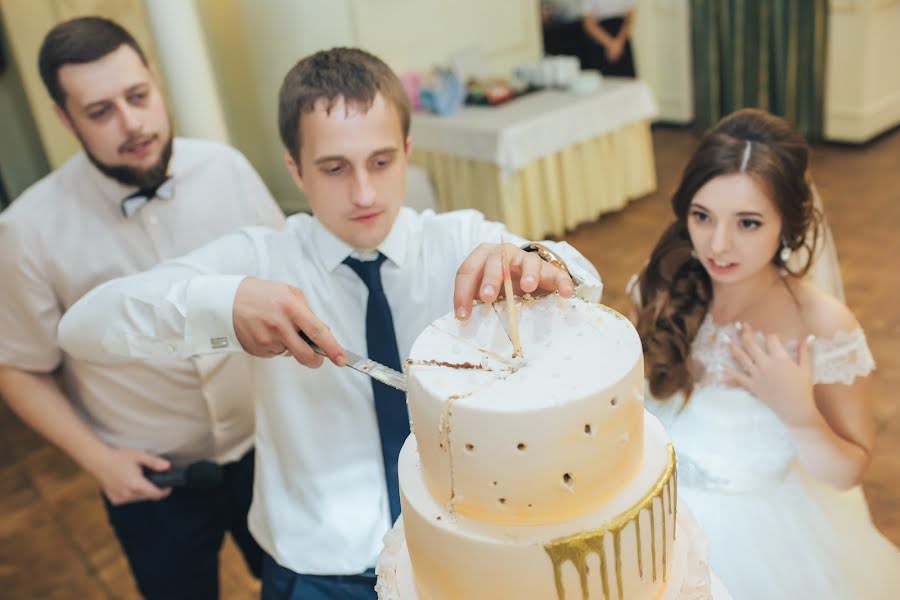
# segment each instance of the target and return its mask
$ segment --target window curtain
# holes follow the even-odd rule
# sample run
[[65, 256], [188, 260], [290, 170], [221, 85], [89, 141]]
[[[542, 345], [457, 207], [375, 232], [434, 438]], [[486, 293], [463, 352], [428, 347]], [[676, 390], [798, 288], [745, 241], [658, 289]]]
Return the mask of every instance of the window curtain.
[[2, 172], [0, 172], [0, 212], [8, 205], [10, 201], [4, 184], [2, 176]]
[[786, 118], [802, 133], [810, 138], [821, 138], [823, 129], [823, 112], [828, 0], [691, 0], [691, 18], [696, 125], [707, 128], [724, 116], [740, 108], [759, 107]]

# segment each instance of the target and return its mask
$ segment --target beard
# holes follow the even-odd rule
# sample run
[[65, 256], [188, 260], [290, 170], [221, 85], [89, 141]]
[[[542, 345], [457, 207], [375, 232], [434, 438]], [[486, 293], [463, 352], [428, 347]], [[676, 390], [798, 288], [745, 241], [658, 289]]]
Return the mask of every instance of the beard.
[[127, 186], [135, 186], [141, 189], [156, 187], [165, 180], [172, 154], [173, 144], [173, 137], [171, 133], [164, 145], [158, 161], [147, 169], [139, 169], [122, 165], [110, 165], [103, 163], [94, 156], [82, 140], [82, 147], [91, 163], [105, 175]]

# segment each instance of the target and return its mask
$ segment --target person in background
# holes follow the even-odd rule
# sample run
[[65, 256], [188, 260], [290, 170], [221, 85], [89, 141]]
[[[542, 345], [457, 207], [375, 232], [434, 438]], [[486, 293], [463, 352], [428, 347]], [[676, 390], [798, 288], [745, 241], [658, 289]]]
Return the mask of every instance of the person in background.
[[582, 7], [582, 23], [584, 31], [587, 35], [585, 57], [582, 67], [588, 69], [597, 69], [605, 76], [626, 77], [635, 78], [636, 74], [631, 44], [629, 37], [634, 26], [635, 14], [634, 0], [584, 0]]
[[744, 109], [724, 118], [705, 136], [686, 167], [672, 201], [675, 219], [661, 236], [631, 292], [643, 347], [649, 392], [645, 405], [665, 426], [678, 453], [678, 491], [708, 537], [710, 565], [736, 600], [809, 598], [887, 600], [896, 597], [900, 584], [900, 551], [875, 529], [858, 485], [869, 462], [875, 435], [870, 382], [875, 363], [860, 325], [848, 307], [807, 277], [823, 230], [809, 175], [807, 142], [782, 119], [756, 109]]
[[[240, 152], [219, 143], [173, 137], [170, 118], [145, 54], [130, 34], [112, 21], [91, 16], [60, 23], [45, 36], [39, 57], [39, 70], [60, 119], [79, 141], [83, 150], [20, 195], [0, 216], [0, 276], [5, 304], [0, 316], [0, 394], [23, 421], [60, 448], [98, 481], [111, 524], [127, 557], [141, 593], [150, 600], [218, 598], [218, 556], [225, 532], [230, 531], [254, 575], [260, 574], [262, 553], [246, 526], [254, 475], [253, 408], [246, 362], [239, 357], [162, 358], [153, 362], [128, 361], [102, 366], [72, 357], [59, 347], [56, 328], [64, 313], [91, 289], [110, 279], [145, 270], [244, 225], [282, 226], [284, 217], [256, 172]], [[220, 464], [221, 483], [208, 489], [156, 487], [144, 473], [184, 467], [202, 459]]]
[[581, 5], [583, 0], [541, 0], [540, 4], [544, 54], [549, 55], [559, 55], [574, 56], [578, 58], [582, 69], [586, 67], [587, 35], [584, 30], [581, 15]]
[[[399, 370], [417, 335], [438, 317], [453, 309], [461, 320], [469, 317], [475, 296], [485, 303], [497, 300], [502, 284], [500, 239], [507, 239], [513, 280], [520, 292], [553, 291], [571, 297], [575, 285], [567, 272], [519, 246], [526, 243], [472, 209], [438, 214], [404, 208], [407, 157], [411, 149], [409, 104], [400, 80], [381, 59], [356, 48], [333, 48], [302, 58], [286, 75], [279, 94], [279, 125], [288, 170], [298, 188], [306, 193], [313, 214], [293, 215], [282, 232], [250, 228], [225, 236], [185, 256], [143, 273], [111, 281], [84, 297], [61, 321], [58, 332], [64, 349], [83, 359], [110, 362], [125, 356], [150, 360], [162, 356], [208, 356], [220, 353], [251, 353], [257, 407], [257, 482], [249, 520], [251, 530], [264, 549], [263, 600], [375, 599], [375, 564], [387, 532], [400, 512], [397, 465], [400, 448], [410, 432], [404, 393], [346, 368], [345, 348]], [[554, 245], [576, 278], [597, 278], [592, 266], [567, 244]], [[297, 332], [301, 332], [329, 357], [326, 363]]]

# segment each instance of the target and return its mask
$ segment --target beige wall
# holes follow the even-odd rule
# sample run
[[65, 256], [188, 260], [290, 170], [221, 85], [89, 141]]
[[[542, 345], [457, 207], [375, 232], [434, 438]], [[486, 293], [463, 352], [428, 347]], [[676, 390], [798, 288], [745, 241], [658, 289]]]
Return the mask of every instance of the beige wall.
[[489, 61], [489, 70], [495, 74], [508, 75], [517, 64], [539, 58], [543, 54], [538, 13], [538, 3], [533, 0], [382, 0], [375, 2], [368, 0], [350, 0], [352, 28], [357, 43], [381, 56], [398, 71], [410, 69], [424, 70], [447, 60], [454, 53], [467, 48], [480, 47]]
[[825, 134], [828, 139], [855, 142], [864, 141], [900, 123], [900, 68], [896, 65], [900, 52], [900, 0], [832, 0], [829, 24], [829, 41], [826, 73]]
[[[900, 70], [896, 63], [900, 53], [900, 0], [830, 0], [825, 99], [825, 138], [838, 141], [863, 142], [900, 123]], [[688, 0], [639, 0], [634, 40], [639, 72], [653, 90], [659, 102], [661, 119], [688, 122], [693, 118], [693, 109]]]
[[10, 52], [7, 33], [5, 28], [2, 32], [3, 43], [0, 49], [6, 60], [5, 70], [0, 75], [0, 133], [0, 170], [8, 200], [14, 199], [31, 184], [44, 175], [49, 169], [24, 90], [18, 67]]
[[[384, 58], [396, 71], [423, 70], [446, 62], [451, 54], [475, 46], [482, 47], [492, 73], [507, 74], [515, 64], [537, 59], [542, 53], [537, 0], [186, 0], [197, 8], [231, 142], [248, 156], [281, 204], [289, 211], [302, 209], [306, 204], [283, 167], [283, 151], [277, 131], [277, 93], [284, 75], [299, 58], [317, 50], [340, 45], [361, 46]], [[11, 42], [16, 60], [22, 67], [24, 85], [49, 162], [55, 168], [79, 148], [76, 141], [57, 121], [36, 69], [37, 51], [47, 30], [61, 20], [84, 14], [100, 14], [121, 22], [147, 50], [153, 64], [158, 65], [143, 2], [137, 0], [1, 0], [0, 7], [11, 26]], [[177, 121], [179, 108], [176, 104], [172, 109]]]
[[305, 209], [305, 202], [284, 167], [283, 150], [277, 130], [277, 95], [284, 75], [300, 57], [325, 47], [355, 44], [350, 25], [349, 3], [341, 0], [198, 0], [198, 6], [210, 49], [213, 70], [219, 86], [232, 143], [243, 151], [257, 168], [278, 201], [289, 212]]
[[677, 123], [690, 123], [694, 117], [691, 44], [689, 0], [638, 0], [636, 4], [635, 26], [632, 38], [638, 75], [651, 87], [660, 108], [659, 120]]
[[78, 16], [94, 14], [114, 19], [128, 29], [145, 50], [151, 63], [157, 65], [156, 56], [141, 0], [0, 0], [0, 6], [9, 36], [9, 44], [21, 75], [23, 85], [46, 156], [52, 168], [56, 168], [79, 149], [78, 142], [62, 125], [53, 112], [52, 103], [41, 81], [37, 68], [37, 59], [40, 46], [48, 30], [57, 23]]
[[290, 211], [304, 208], [304, 201], [283, 167], [283, 150], [277, 132], [277, 93], [284, 75], [299, 58], [317, 50], [340, 45], [360, 46], [380, 56], [399, 72], [409, 69], [423, 70], [442, 63], [454, 52], [476, 45], [483, 47], [492, 72], [507, 73], [515, 64], [536, 59], [542, 52], [536, 0], [281, 0], [197, 0], [210, 47], [213, 67], [220, 89], [232, 142], [248, 155], [284, 207]]
[[[232, 142], [250, 158], [280, 202], [291, 212], [306, 205], [283, 167], [283, 152], [277, 132], [277, 92], [284, 74], [301, 57], [319, 49], [340, 45], [359, 45], [385, 58], [397, 71], [423, 70], [445, 62], [453, 53], [475, 46], [482, 47], [492, 73], [507, 73], [515, 64], [536, 59], [542, 53], [537, 0], [223, 0], [183, 0], [195, 3], [212, 63], [215, 82]], [[900, 70], [892, 63], [900, 51], [900, 0], [832, 0], [826, 94], [826, 136], [835, 140], [862, 141], [900, 122]], [[124, 24], [145, 48], [153, 65], [159, 64], [142, 0], [0, 0], [12, 51], [48, 162], [55, 168], [79, 148], [76, 141], [57, 121], [36, 69], [37, 50], [47, 30], [56, 22], [82, 14], [101, 14]], [[658, 96], [662, 119], [687, 122], [693, 117], [687, 0], [639, 0], [635, 44], [639, 69]]]

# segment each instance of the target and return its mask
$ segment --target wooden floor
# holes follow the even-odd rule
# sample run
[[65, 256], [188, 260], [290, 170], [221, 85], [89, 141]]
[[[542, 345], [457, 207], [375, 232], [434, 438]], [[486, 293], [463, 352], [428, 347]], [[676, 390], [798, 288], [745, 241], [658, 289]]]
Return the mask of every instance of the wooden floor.
[[[848, 303], [863, 325], [879, 366], [874, 382], [879, 435], [875, 457], [865, 479], [865, 487], [876, 524], [896, 543], [900, 544], [900, 413], [895, 390], [900, 389], [900, 278], [896, 275], [900, 260], [900, 131], [896, 131], [862, 148], [827, 145], [813, 148], [814, 175], [832, 225], [842, 264]], [[0, 403], [0, 597], [9, 600], [47, 598], [76, 599], [138, 598], [126, 563], [108, 524], [93, 481], [57, 450], [24, 427], [5, 406]], [[639, 268], [669, 217], [668, 198], [697, 139], [689, 130], [661, 128], [654, 131], [660, 192], [634, 202], [624, 210], [572, 232], [566, 239], [593, 261], [605, 279], [605, 302], [622, 311], [625, 307], [623, 289], [629, 275]], [[257, 598], [258, 586], [251, 580], [233, 545], [225, 546], [222, 580], [223, 599]]]

